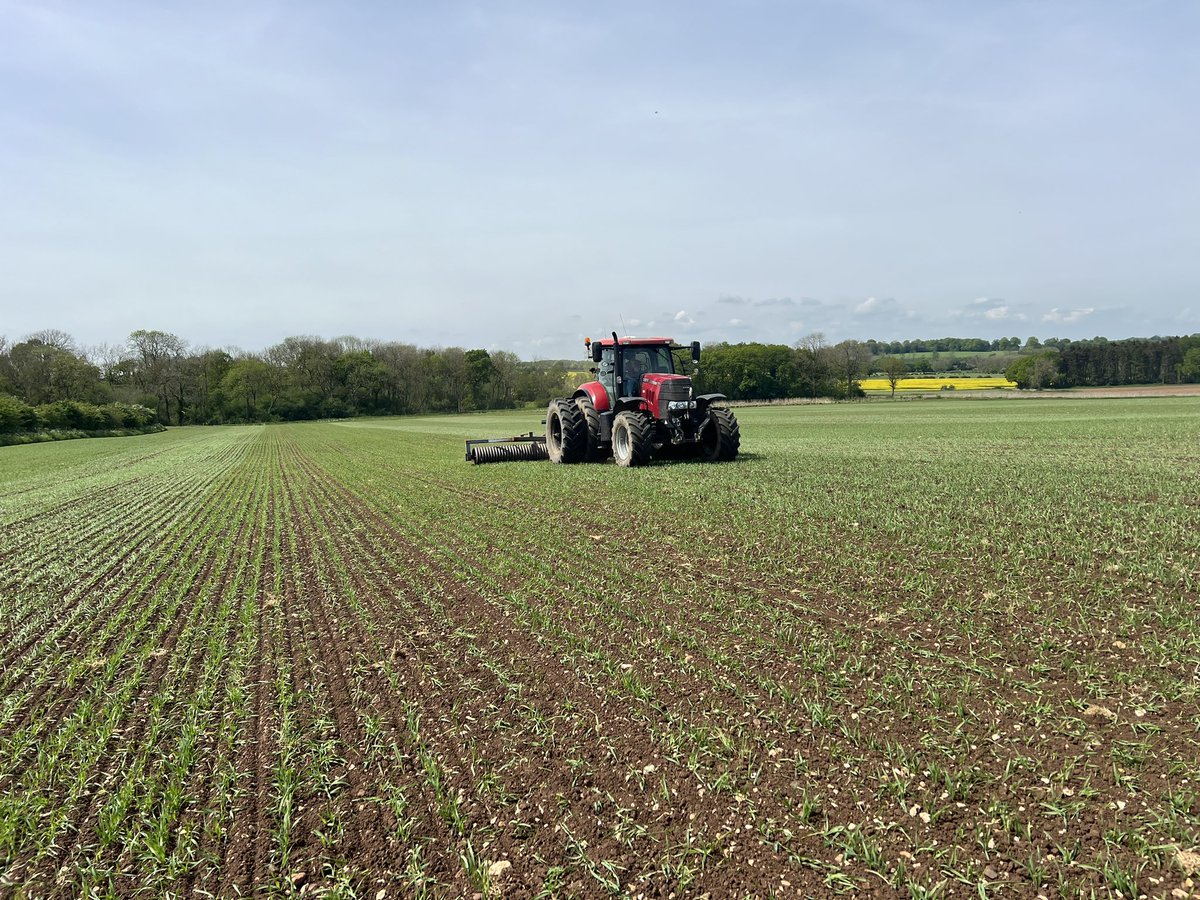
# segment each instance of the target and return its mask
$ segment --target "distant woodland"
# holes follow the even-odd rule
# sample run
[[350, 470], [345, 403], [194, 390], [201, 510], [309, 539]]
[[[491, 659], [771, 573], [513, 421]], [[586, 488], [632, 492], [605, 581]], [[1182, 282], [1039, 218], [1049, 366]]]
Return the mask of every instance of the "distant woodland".
[[[295, 336], [257, 353], [190, 347], [183, 338], [163, 331], [137, 330], [122, 345], [82, 348], [65, 332], [48, 329], [12, 343], [0, 337], [0, 433], [65, 428], [94, 432], [142, 428], [150, 424], [215, 424], [498, 409], [544, 404], [589, 377], [585, 361], [524, 362], [511, 352], [457, 348], [422, 348], [410, 344], [359, 339]], [[705, 346], [695, 377], [698, 391], [723, 393], [735, 401], [801, 397], [853, 398], [861, 395], [857, 381], [874, 372], [1003, 372], [1025, 389], [1200, 381], [1200, 336], [1117, 340], [943, 338], [924, 341], [845, 341], [832, 345], [815, 333], [792, 345], [750, 343]]]
[[100, 406], [116, 402], [146, 406], [160, 423], [175, 425], [279, 421], [509, 408], [546, 400], [564, 389], [569, 377], [564, 363], [524, 363], [512, 352], [443, 348], [434, 349], [346, 337], [329, 340], [308, 336], [290, 337], [260, 353], [189, 347], [181, 337], [163, 331], [137, 330], [121, 345], [81, 349], [65, 331], [42, 331], [11, 345], [0, 339], [0, 395], [43, 412], [60, 403]]

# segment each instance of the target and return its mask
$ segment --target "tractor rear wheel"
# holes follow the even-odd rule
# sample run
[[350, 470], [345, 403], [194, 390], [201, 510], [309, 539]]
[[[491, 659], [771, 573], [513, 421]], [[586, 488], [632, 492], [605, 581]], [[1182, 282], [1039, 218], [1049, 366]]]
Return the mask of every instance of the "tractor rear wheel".
[[700, 439], [702, 454], [709, 462], [719, 462], [730, 461], [736, 458], [740, 445], [740, 428], [734, 415], [729, 409], [722, 407], [709, 407], [708, 416], [701, 429]]
[[601, 419], [590, 397], [585, 395], [575, 399], [576, 405], [586, 425], [586, 447], [585, 460], [591, 462], [601, 460], [604, 456], [601, 446]]
[[652, 450], [652, 436], [649, 420], [645, 414], [634, 411], [623, 411], [615, 416], [612, 428], [612, 447], [614, 460], [622, 467], [628, 467], [644, 465], [650, 461]]
[[572, 400], [559, 398], [551, 401], [547, 409], [546, 424], [546, 444], [549, 457], [555, 463], [575, 463], [584, 459], [587, 451], [587, 426], [577, 406]]

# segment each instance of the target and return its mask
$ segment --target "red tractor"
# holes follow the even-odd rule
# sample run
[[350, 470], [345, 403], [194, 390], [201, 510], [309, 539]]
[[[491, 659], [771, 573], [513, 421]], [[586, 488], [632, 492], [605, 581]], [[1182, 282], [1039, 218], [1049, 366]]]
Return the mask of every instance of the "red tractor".
[[698, 455], [712, 462], [734, 460], [740, 447], [740, 429], [722, 394], [695, 395], [690, 376], [676, 373], [676, 353], [689, 350], [694, 367], [699, 364], [700, 342], [685, 346], [677, 345], [669, 338], [619, 338], [614, 331], [612, 338], [587, 342], [597, 379], [580, 386], [570, 398], [555, 399], [549, 403], [546, 419], [546, 449], [551, 460], [560, 464], [599, 460], [612, 456], [619, 465], [627, 467], [647, 464], [655, 455]]

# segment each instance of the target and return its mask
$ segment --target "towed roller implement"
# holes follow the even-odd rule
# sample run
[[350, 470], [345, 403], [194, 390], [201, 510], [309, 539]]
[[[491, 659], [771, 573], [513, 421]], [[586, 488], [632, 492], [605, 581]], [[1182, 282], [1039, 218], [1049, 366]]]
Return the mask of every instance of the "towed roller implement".
[[466, 441], [466, 461], [476, 464], [511, 461], [549, 460], [545, 436], [529, 433], [508, 438], [495, 438], [473, 439]]

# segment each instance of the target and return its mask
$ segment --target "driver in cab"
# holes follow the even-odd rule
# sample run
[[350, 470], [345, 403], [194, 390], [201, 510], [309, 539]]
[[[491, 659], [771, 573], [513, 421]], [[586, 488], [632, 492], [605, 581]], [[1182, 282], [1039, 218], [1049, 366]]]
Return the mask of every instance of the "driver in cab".
[[650, 369], [649, 359], [645, 352], [636, 352], [625, 357], [623, 379], [626, 392], [628, 396], [641, 396], [641, 379]]

